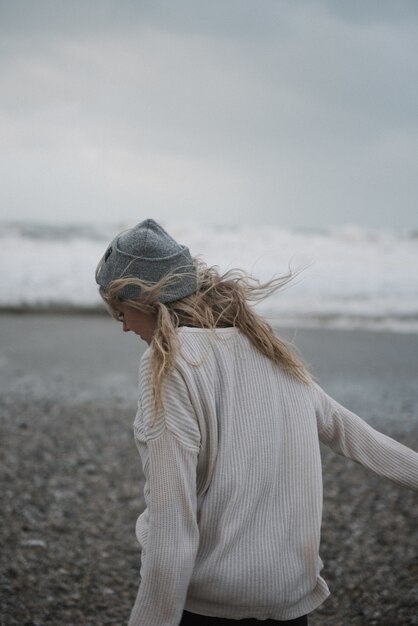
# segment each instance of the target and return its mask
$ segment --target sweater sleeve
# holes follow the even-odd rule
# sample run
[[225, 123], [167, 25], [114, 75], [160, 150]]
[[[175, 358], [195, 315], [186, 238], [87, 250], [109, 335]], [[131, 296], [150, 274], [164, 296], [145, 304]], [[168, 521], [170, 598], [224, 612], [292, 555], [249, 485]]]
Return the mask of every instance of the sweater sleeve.
[[326, 394], [321, 388], [317, 386], [319, 397], [319, 406], [317, 410], [317, 421], [320, 441], [337, 453], [353, 460], [382, 476], [387, 478], [405, 487], [418, 491], [418, 453], [389, 437], [375, 430], [358, 416], [347, 409]]
[[197, 551], [199, 538], [196, 509], [196, 470], [200, 439], [200, 435], [185, 383], [177, 371], [167, 380], [164, 390], [164, 410], [153, 419], [151, 387], [145, 372], [140, 385], [139, 408], [134, 426], [135, 438], [142, 460], [146, 482], [144, 493], [147, 507], [146, 516], [146, 544], [142, 553], [141, 580], [135, 603], [130, 616], [129, 626], [176, 626], [180, 622]]

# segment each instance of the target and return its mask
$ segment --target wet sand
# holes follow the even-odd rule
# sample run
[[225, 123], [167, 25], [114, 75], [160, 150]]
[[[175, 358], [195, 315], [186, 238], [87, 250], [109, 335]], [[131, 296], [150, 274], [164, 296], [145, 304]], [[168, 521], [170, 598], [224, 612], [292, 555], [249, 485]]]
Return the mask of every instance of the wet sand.
[[[138, 551], [134, 533], [135, 520], [142, 505], [140, 464], [132, 437], [132, 422], [135, 409], [138, 359], [145, 346], [106, 317], [94, 316], [1, 314], [0, 319], [0, 427], [2, 503], [0, 533], [2, 539], [0, 625], [110, 625], [126, 623], [136, 591], [138, 572]], [[310, 625], [418, 624], [417, 496], [324, 449], [324, 516], [321, 554], [325, 563], [324, 574], [333, 595], [310, 617]], [[282, 335], [293, 339], [325, 390], [380, 430], [417, 449], [418, 443], [418, 336], [356, 331], [314, 330], [282, 330]]]

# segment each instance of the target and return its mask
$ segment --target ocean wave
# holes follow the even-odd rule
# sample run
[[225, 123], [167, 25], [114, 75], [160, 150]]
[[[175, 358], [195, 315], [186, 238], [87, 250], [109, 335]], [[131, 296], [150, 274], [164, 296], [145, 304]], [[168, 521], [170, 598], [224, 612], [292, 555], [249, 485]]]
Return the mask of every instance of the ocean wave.
[[[210, 265], [217, 265], [223, 270], [240, 267], [262, 280], [287, 273], [290, 267], [298, 274], [289, 286], [259, 306], [262, 311], [285, 325], [307, 325], [386, 329], [417, 333], [418, 293], [415, 269], [418, 265], [418, 238], [416, 232], [373, 231], [355, 226], [310, 230], [294, 230], [268, 226], [206, 227], [191, 223], [174, 222], [163, 224], [177, 240], [187, 245], [193, 254], [198, 254]], [[132, 224], [47, 224], [25, 222], [0, 224], [0, 260], [3, 270], [0, 276], [0, 309], [20, 311], [66, 311], [93, 312], [100, 310], [100, 300], [94, 278], [95, 267], [109, 241], [119, 232]]]

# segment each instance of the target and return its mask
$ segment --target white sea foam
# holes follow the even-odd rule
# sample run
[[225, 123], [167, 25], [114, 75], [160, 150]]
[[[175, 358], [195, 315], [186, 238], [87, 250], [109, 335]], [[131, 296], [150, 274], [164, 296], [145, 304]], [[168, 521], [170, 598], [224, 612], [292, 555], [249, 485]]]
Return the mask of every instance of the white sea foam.
[[[181, 224], [172, 222], [164, 225], [177, 240], [188, 245], [193, 254], [200, 254], [208, 264], [216, 264], [223, 270], [240, 267], [263, 279], [287, 273], [290, 264], [294, 271], [304, 268], [291, 285], [259, 305], [261, 310], [286, 325], [327, 325], [343, 327], [358, 327], [418, 332], [418, 237], [416, 233], [404, 233], [369, 231], [354, 227], [307, 232], [268, 227], [207, 228], [194, 224]], [[0, 308], [70, 308], [93, 309], [101, 305], [94, 279], [95, 266], [114, 234], [130, 225], [125, 224], [93, 226], [77, 225], [66, 226], [23, 224], [0, 224], [0, 259], [2, 270], [0, 277]]]

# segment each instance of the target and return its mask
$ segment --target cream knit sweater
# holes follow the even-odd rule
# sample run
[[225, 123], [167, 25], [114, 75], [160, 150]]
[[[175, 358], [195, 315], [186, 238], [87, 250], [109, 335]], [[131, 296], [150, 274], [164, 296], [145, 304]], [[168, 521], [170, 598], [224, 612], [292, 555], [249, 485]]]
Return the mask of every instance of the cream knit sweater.
[[139, 404], [134, 430], [146, 480], [144, 494], [147, 508], [137, 521], [136, 534], [141, 547], [141, 582], [128, 626], [177, 626], [184, 609], [197, 613], [234, 619], [248, 618], [288, 620], [310, 612], [323, 602], [330, 592], [320, 573], [322, 565], [319, 553], [322, 500], [322, 484], [319, 442], [404, 486], [418, 489], [418, 454], [377, 431], [329, 397], [319, 386], [299, 383], [254, 349], [246, 337], [235, 328], [212, 331], [182, 327], [179, 331], [181, 350], [175, 371], [166, 384], [164, 395], [165, 413], [153, 421], [148, 350], [140, 361]]

